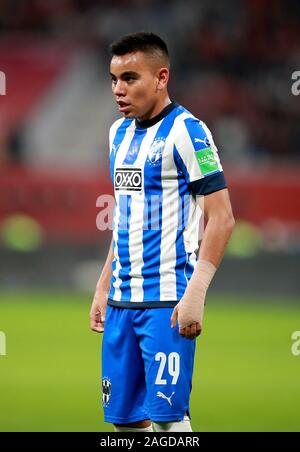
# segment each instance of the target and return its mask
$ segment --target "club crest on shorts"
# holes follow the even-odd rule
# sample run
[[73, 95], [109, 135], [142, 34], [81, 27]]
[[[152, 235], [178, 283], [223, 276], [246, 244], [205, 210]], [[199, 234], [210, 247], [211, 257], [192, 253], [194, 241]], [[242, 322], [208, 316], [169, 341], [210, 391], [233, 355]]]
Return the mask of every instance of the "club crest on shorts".
[[163, 150], [165, 146], [165, 138], [155, 138], [148, 152], [148, 159], [151, 165], [155, 165], [159, 164], [160, 161], [162, 156]]
[[104, 407], [108, 406], [111, 397], [112, 387], [111, 382], [108, 377], [104, 377], [102, 380], [102, 402]]

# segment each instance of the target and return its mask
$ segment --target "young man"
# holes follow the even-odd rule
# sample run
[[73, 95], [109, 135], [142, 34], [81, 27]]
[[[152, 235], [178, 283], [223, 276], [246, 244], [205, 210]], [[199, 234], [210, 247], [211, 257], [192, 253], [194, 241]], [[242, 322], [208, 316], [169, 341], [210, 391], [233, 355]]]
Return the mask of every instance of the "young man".
[[[170, 100], [167, 89], [170, 63], [167, 47], [161, 38], [151, 33], [136, 33], [122, 38], [111, 46], [112, 54], [110, 69], [113, 93], [123, 117], [113, 124], [110, 130], [110, 166], [116, 201], [112, 245], [97, 285], [90, 316], [92, 330], [104, 333], [102, 355], [102, 380], [105, 421], [113, 423], [116, 431], [152, 431], [152, 423], [156, 432], [191, 431], [189, 406], [196, 338], [201, 332], [206, 291], [222, 258], [234, 225], [230, 201], [218, 154], [210, 132], [206, 126], [183, 107]], [[203, 209], [207, 222], [200, 249], [198, 244], [199, 212], [196, 204], [204, 197]]]

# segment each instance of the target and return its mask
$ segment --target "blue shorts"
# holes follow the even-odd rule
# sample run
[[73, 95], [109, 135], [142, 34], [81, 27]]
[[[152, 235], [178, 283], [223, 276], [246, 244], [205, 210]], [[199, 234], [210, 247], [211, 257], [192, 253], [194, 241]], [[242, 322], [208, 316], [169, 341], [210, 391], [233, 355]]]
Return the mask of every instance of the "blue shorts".
[[102, 397], [105, 421], [116, 424], [131, 423], [146, 419], [150, 419], [155, 422], [179, 421], [184, 418], [185, 413], [189, 413], [189, 401], [192, 384], [192, 378], [196, 339], [192, 340], [179, 336], [178, 325], [172, 330], [170, 318], [174, 308], [133, 309], [119, 308], [107, 306], [105, 328], [102, 346]]

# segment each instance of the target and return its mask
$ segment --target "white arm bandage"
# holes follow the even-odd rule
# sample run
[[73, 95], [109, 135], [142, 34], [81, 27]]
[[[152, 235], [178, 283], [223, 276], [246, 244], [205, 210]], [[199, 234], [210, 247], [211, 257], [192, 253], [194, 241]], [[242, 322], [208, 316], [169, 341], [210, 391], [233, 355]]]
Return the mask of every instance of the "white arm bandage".
[[211, 262], [201, 259], [199, 259], [196, 265], [195, 269], [182, 298], [175, 308], [178, 314], [178, 318], [179, 328], [184, 328], [198, 322], [202, 326], [203, 313], [204, 309], [204, 304], [207, 290], [216, 271], [216, 267]]

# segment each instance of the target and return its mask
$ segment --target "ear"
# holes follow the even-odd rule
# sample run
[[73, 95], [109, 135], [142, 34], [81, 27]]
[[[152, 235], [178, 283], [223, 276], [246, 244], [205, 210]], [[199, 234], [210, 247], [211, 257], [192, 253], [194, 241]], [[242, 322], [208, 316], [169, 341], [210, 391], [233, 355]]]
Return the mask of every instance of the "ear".
[[167, 68], [161, 68], [157, 73], [157, 90], [160, 91], [161, 91], [166, 88], [169, 80], [169, 69]]

